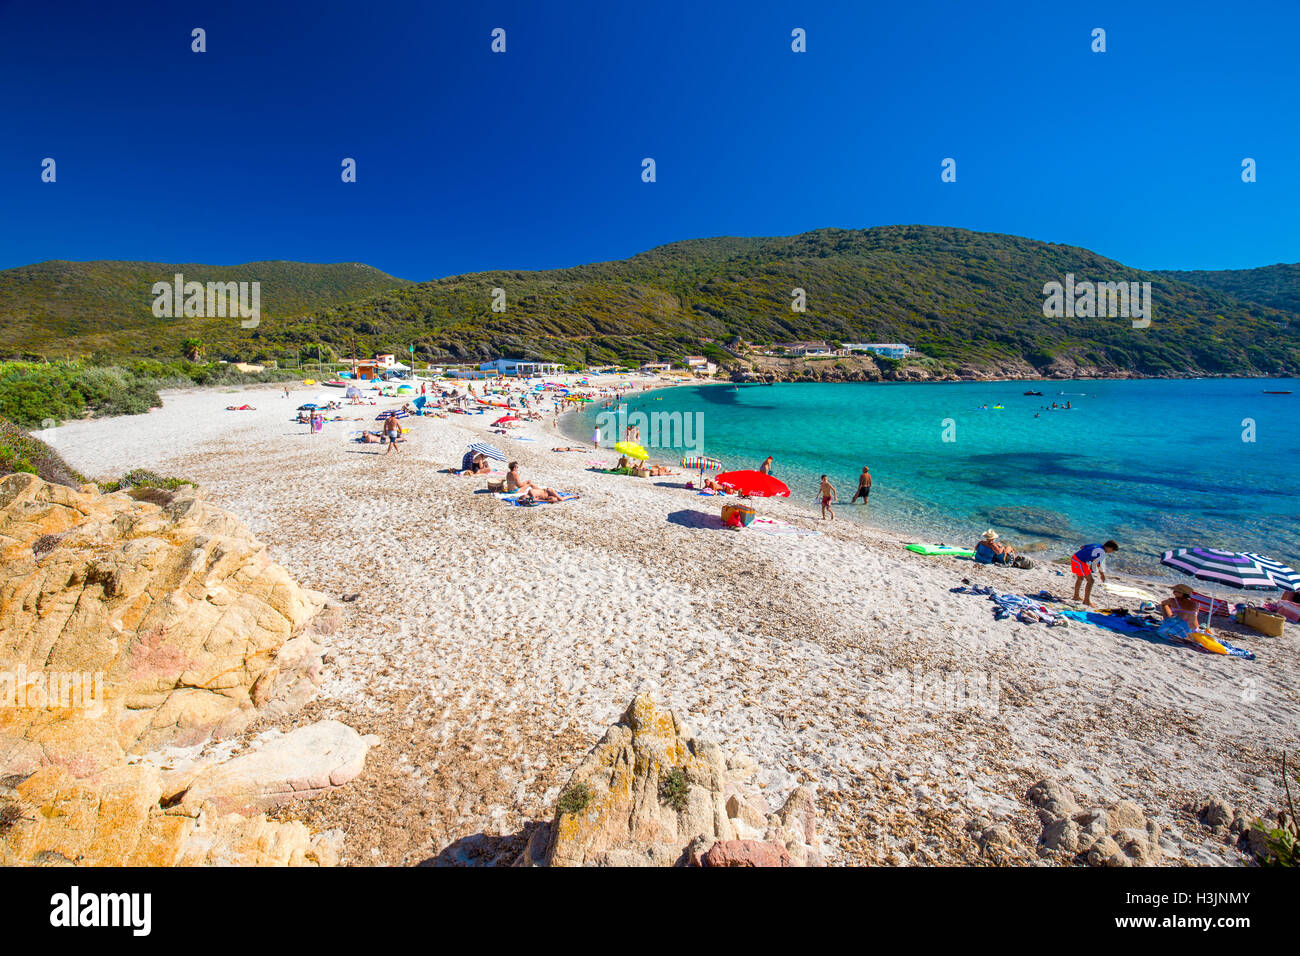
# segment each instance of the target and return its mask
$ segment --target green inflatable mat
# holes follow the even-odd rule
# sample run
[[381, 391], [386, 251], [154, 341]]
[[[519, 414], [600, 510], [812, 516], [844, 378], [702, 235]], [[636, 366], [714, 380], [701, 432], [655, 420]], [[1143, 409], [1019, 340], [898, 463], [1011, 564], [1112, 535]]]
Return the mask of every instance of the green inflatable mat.
[[908, 550], [925, 555], [938, 555], [968, 557], [973, 557], [974, 550], [938, 545], [929, 545], [917, 543], [905, 545]]

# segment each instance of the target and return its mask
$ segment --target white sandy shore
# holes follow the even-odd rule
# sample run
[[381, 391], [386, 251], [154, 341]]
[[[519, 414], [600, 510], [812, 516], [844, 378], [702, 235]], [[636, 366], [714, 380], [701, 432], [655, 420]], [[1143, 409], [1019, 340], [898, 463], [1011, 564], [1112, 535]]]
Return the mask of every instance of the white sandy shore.
[[[1038, 778], [1055, 774], [1089, 804], [1132, 798], [1166, 829], [1166, 849], [1190, 861], [1229, 862], [1239, 858], [1192, 821], [1185, 808], [1210, 793], [1252, 813], [1281, 806], [1275, 755], [1300, 743], [1296, 626], [1280, 639], [1231, 635], [1259, 656], [1251, 663], [1128, 638], [1077, 622], [1064, 629], [994, 620], [987, 599], [949, 592], [965, 578], [1005, 590], [1066, 594], [1072, 582], [1049, 563], [1024, 573], [906, 552], [903, 539], [854, 521], [823, 522], [799, 502], [762, 500], [756, 510], [821, 534], [777, 536], [712, 528], [722, 501], [670, 486], [680, 479], [641, 479], [592, 473], [586, 463], [617, 453], [553, 453], [551, 446], [573, 444], [545, 423], [520, 430], [535, 443], [486, 435], [490, 415], [413, 420], [400, 456], [345, 439], [399, 399], [342, 411], [367, 421], [327, 424], [321, 435], [293, 422], [294, 408], [321, 390], [298, 385], [290, 400], [271, 385], [242, 391], [190, 390], [166, 393], [165, 407], [148, 415], [70, 424], [43, 435], [75, 466], [91, 476], [112, 477], [137, 466], [196, 479], [214, 501], [242, 517], [301, 582], [338, 598], [356, 593], [333, 647], [332, 678], [302, 720], [332, 717], [384, 738], [359, 781], [300, 811], [318, 825], [344, 827], [351, 862], [418, 863], [473, 834], [504, 835], [545, 814], [571, 769], [639, 689], [651, 689], [705, 735], [756, 758], [773, 793], [815, 780], [835, 862], [953, 862], [975, 858], [965, 823], [978, 815], [1010, 824], [1031, 852], [1040, 827], [1023, 794]], [[447, 474], [467, 444], [486, 437], [520, 460], [525, 477], [583, 495], [579, 501], [528, 508], [511, 507], [484, 493], [485, 480]], [[929, 702], [914, 687], [921, 680], [964, 678], [981, 700]], [[224, 411], [248, 401], [257, 411]]]

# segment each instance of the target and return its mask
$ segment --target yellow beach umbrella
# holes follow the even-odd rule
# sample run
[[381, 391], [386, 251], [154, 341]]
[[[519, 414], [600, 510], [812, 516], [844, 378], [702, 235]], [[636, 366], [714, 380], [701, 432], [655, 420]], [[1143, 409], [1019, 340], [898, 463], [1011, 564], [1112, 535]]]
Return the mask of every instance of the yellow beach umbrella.
[[628, 457], [635, 458], [644, 461], [650, 457], [648, 453], [641, 445], [634, 442], [625, 441], [614, 444], [614, 450]]

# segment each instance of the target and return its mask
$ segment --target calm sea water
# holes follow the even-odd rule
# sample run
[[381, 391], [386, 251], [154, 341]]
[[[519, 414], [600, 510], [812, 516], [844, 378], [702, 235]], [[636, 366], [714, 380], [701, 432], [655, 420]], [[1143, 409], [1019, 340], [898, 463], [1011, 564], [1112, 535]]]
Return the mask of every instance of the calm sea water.
[[[836, 513], [906, 530], [922, 538], [969, 544], [988, 526], [1020, 545], [1059, 551], [1114, 537], [1123, 549], [1111, 563], [1134, 570], [1157, 571], [1160, 552], [1169, 547], [1202, 546], [1258, 551], [1300, 567], [1300, 381], [1216, 380], [1035, 383], [709, 385], [676, 387], [637, 395], [626, 402], [628, 412], [699, 413], [704, 453], [722, 459], [726, 468], [755, 468], [769, 454], [775, 457], [775, 474], [790, 484], [793, 498], [812, 502], [820, 475], [827, 472], [845, 502], [855, 492], [860, 467], [869, 465], [875, 482], [869, 507], [840, 505]], [[588, 439], [600, 405], [593, 402], [569, 426], [573, 434]], [[680, 447], [651, 449], [657, 461], [680, 459]], [[1292, 389], [1296, 395], [1268, 396], [1265, 389]], [[1026, 390], [1043, 391], [1043, 397], [1024, 396]], [[1048, 410], [1053, 402], [1073, 408]]]

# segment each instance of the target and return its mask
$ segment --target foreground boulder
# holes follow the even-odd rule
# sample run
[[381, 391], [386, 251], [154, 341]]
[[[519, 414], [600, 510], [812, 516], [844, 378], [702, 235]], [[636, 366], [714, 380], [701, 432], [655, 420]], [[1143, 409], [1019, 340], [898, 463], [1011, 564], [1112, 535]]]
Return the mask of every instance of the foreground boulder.
[[372, 740], [334, 722], [261, 737], [261, 749], [221, 764], [199, 757], [165, 773], [140, 757], [239, 735], [255, 720], [280, 718], [305, 704], [321, 682], [322, 640], [337, 622], [321, 595], [302, 589], [234, 516], [205, 502], [190, 485], [171, 492], [150, 488], [104, 495], [90, 485], [75, 490], [26, 473], [0, 478], [0, 862], [195, 863], [233, 860], [252, 864], [332, 861], [302, 826], [229, 816], [229, 811], [256, 812], [336, 787], [358, 774]]
[[1043, 779], [1028, 790], [1027, 799], [1037, 807], [1043, 830], [1039, 843], [1041, 855], [1062, 857], [1066, 861], [1098, 866], [1122, 867], [1158, 865], [1162, 859], [1161, 830], [1158, 824], [1147, 819], [1143, 810], [1134, 802], [1122, 800], [1105, 807], [1083, 808], [1078, 805], [1073, 794], [1062, 784], [1052, 779]]
[[648, 695], [635, 697], [623, 715], [581, 763], [560, 795], [554, 820], [535, 829], [518, 865], [585, 866], [794, 866], [823, 865], [823, 853], [816, 827], [816, 808], [811, 791], [799, 786], [774, 813], [751, 782], [758, 768], [747, 758], [726, 755], [716, 744], [694, 737], [671, 711], [657, 707]]

